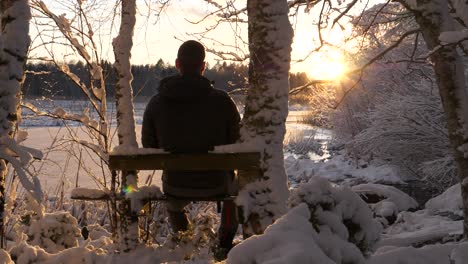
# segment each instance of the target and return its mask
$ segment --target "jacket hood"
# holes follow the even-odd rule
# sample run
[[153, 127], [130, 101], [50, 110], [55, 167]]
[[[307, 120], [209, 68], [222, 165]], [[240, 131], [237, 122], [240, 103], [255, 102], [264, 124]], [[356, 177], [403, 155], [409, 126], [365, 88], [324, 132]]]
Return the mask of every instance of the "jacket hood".
[[211, 82], [206, 78], [202, 76], [185, 76], [177, 75], [169, 77], [163, 79], [160, 84], [159, 93], [163, 98], [171, 101], [184, 103], [186, 102], [197, 101], [202, 98], [207, 96], [207, 95], [213, 88]]

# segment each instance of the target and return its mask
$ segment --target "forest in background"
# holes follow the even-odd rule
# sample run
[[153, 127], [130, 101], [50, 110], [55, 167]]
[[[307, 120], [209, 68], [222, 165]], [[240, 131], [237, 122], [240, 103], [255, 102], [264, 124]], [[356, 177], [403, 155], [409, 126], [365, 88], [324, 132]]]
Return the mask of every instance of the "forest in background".
[[[82, 91], [75, 88], [76, 84], [70, 81], [69, 78], [52, 63], [42, 63], [29, 63], [26, 67], [26, 77], [23, 88], [23, 95], [27, 98], [39, 98], [43, 97], [59, 99], [86, 99]], [[174, 65], [165, 62], [160, 58], [156, 64], [136, 65], [132, 66], [133, 81], [132, 83], [134, 98], [146, 98], [155, 94], [159, 85], [159, 81], [164, 78], [179, 73]], [[237, 91], [242, 92], [248, 85], [248, 66], [242, 64], [222, 62], [212, 66], [208, 65], [205, 73], [205, 77], [214, 82], [214, 87], [228, 92]], [[102, 61], [102, 67], [106, 85], [106, 93], [108, 97], [115, 97], [115, 86], [118, 80], [116, 74], [113, 63], [106, 61]], [[73, 61], [68, 64], [69, 69], [80, 78], [85, 85], [89, 87], [90, 77], [90, 72], [86, 65], [80, 61]], [[290, 87], [292, 88], [304, 85], [310, 81], [306, 73], [290, 73]]]

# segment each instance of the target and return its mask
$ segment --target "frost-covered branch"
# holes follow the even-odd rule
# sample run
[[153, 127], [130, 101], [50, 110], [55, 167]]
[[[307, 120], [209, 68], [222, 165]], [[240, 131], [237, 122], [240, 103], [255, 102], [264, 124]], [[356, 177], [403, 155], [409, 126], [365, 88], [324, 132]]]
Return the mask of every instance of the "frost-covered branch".
[[388, 53], [399, 46], [403, 41], [404, 40], [410, 36], [420, 33], [421, 29], [414, 29], [409, 31], [408, 31], [403, 34], [395, 41], [389, 46], [370, 59], [363, 65], [359, 67], [348, 72], [346, 73], [349, 74], [361, 72], [368, 67], [377, 61], [382, 58]]
[[45, 112], [40, 110], [36, 107], [30, 103], [23, 103], [21, 106], [29, 110], [37, 116], [49, 117], [62, 120], [79, 122], [88, 128], [102, 135], [102, 133], [99, 129], [98, 125], [98, 121], [92, 119], [85, 113], [80, 115], [74, 114], [69, 113], [64, 110], [60, 108], [56, 108], [51, 112]]
[[[83, 92], [97, 112], [102, 120], [101, 124], [101, 128], [103, 135], [107, 135], [106, 114], [106, 98], [105, 83], [103, 74], [103, 70], [100, 64], [97, 46], [93, 38], [94, 32], [86, 14], [82, 7], [82, 1], [79, 2], [77, 11], [79, 16], [84, 22], [80, 28], [75, 27], [70, 20], [63, 15], [57, 16], [51, 11], [43, 1], [38, 1], [34, 0], [32, 6], [46, 17], [52, 20], [57, 28], [68, 42], [68, 44], [86, 63], [89, 68], [89, 72], [90, 80], [89, 87], [84, 84], [77, 75], [70, 71], [69, 67], [64, 63], [59, 63], [53, 58], [53, 62], [61, 72], [62, 72]], [[89, 53], [84, 38], [90, 42], [92, 54]], [[53, 56], [53, 53], [49, 51], [50, 55]], [[94, 83], [98, 83], [97, 87]], [[81, 36], [81, 41], [78, 37]], [[41, 44], [45, 45], [46, 43]]]

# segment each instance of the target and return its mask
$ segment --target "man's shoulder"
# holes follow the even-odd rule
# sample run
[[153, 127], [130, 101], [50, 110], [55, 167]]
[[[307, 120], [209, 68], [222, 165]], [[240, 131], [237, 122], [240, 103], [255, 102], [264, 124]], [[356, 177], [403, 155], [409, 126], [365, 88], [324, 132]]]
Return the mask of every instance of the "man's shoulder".
[[231, 98], [227, 92], [226, 91], [214, 88], [210, 91], [210, 96], [220, 99], [227, 100], [231, 100]]
[[158, 105], [160, 103], [161, 97], [159, 93], [155, 94], [150, 98], [150, 99], [147, 104], [147, 107], [152, 106]]

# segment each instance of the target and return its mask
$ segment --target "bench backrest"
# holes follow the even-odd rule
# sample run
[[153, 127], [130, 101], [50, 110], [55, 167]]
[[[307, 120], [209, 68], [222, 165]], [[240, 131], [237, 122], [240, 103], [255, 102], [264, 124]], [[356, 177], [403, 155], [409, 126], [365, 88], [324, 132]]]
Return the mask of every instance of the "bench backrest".
[[112, 170], [124, 170], [128, 171], [135, 170], [236, 170], [255, 170], [260, 168], [260, 153], [256, 152], [249, 152], [247, 153], [208, 153], [186, 154], [163, 153], [151, 154], [125, 155], [121, 155], [111, 154], [109, 157], [109, 168]]

